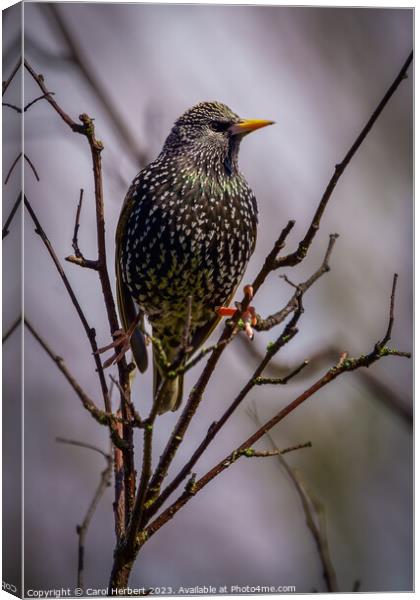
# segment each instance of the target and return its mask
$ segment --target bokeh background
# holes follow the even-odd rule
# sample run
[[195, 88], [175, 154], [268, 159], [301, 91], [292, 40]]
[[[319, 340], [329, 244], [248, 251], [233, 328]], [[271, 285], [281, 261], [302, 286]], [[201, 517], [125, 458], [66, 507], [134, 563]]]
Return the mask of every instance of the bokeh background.
[[[157, 155], [172, 124], [185, 109], [202, 100], [221, 100], [242, 116], [274, 119], [276, 125], [247, 138], [241, 147], [240, 164], [257, 197], [260, 213], [259, 240], [243, 281], [251, 282], [282, 227], [292, 217], [297, 223], [288, 243], [290, 251], [302, 237], [331, 175], [404, 62], [412, 46], [412, 10], [168, 5], [41, 4], [25, 3], [25, 55], [63, 107], [75, 120], [82, 111], [95, 118], [97, 135], [102, 141], [109, 269], [113, 276], [114, 231], [127, 186], [143, 165]], [[296, 282], [304, 280], [320, 264], [330, 233], [340, 233], [328, 273], [306, 294], [299, 336], [280, 354], [267, 374], [277, 375], [311, 356], [314, 364], [286, 387], [256, 388], [197, 466], [199, 476], [242, 441], [257, 427], [247, 412], [251, 406], [265, 420], [301, 392], [346, 349], [352, 356], [368, 352], [385, 331], [393, 272], [399, 273], [393, 346], [412, 350], [412, 69], [339, 182], [308, 258], [297, 268], [286, 272]], [[351, 591], [358, 580], [362, 591], [412, 590], [412, 361], [388, 357], [364, 374], [344, 375], [289, 416], [272, 433], [280, 448], [310, 440], [314, 446], [285, 457], [325, 509], [329, 547], [341, 591]], [[132, 573], [131, 586], [258, 585], [295, 585], [300, 592], [325, 590], [320, 561], [297, 494], [276, 458], [239, 461], [194, 499], [146, 545]], [[86, 414], [71, 388], [30, 334], [25, 333], [25, 586], [44, 589], [76, 585], [76, 524], [82, 520], [102, 468], [101, 457], [84, 449], [56, 444], [56, 435], [109, 447], [106, 433]], [[86, 257], [95, 257], [95, 229], [91, 164], [86, 141], [69, 130], [46, 102], [38, 102], [25, 114], [25, 150], [39, 171], [39, 183], [27, 169], [25, 190], [61, 259], [70, 254], [74, 220], [80, 187], [86, 191], [79, 240]], [[53, 266], [29, 219], [25, 217], [25, 314], [95, 399], [100, 396], [92, 358], [80, 323]], [[179, 468], [250, 375], [266, 345], [276, 334], [258, 334], [253, 344], [237, 338], [218, 367], [173, 469]], [[86, 537], [86, 587], [106, 587], [112, 559], [113, 539], [112, 489], [106, 492]], [[110, 341], [103, 303], [95, 273], [65, 263], [66, 271], [101, 345]], [[259, 314], [266, 315], [281, 307], [291, 294], [290, 286], [273, 274], [254, 301]], [[142, 412], [150, 406], [151, 376], [150, 372], [135, 381], [134, 401]], [[154, 457], [156, 461], [177, 416], [170, 414], [159, 419]], [[5, 25], [6, 68], [12, 68], [19, 41]], [[13, 321], [19, 309], [12, 295], [6, 297], [4, 326]], [[25, 102], [40, 94], [33, 81], [25, 74]], [[199, 365], [187, 377], [186, 390], [190, 389], [201, 370]], [[13, 369], [4, 369], [5, 387], [12, 385]], [[18, 336], [7, 341], [11, 353]], [[9, 102], [18, 90], [11, 86]]]

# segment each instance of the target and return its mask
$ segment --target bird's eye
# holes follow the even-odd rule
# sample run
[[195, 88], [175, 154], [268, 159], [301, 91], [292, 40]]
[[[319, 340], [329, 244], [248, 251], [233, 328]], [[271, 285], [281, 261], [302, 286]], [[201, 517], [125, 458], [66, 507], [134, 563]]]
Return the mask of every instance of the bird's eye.
[[209, 125], [210, 129], [213, 131], [219, 132], [223, 132], [227, 130], [229, 126], [229, 123], [220, 121], [211, 121]]

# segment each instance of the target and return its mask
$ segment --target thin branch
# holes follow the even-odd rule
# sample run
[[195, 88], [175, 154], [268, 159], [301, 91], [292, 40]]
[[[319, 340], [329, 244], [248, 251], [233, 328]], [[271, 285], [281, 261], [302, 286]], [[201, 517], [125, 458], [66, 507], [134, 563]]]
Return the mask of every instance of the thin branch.
[[74, 232], [72, 241], [72, 245], [74, 250], [77, 257], [82, 257], [82, 253], [80, 251], [78, 243], [78, 232], [80, 225], [80, 218], [83, 200], [84, 189], [81, 189], [80, 192], [79, 202], [77, 208], [75, 221]]
[[37, 181], [40, 181], [40, 178], [36, 169], [34, 165], [27, 155], [25, 154], [24, 153], [24, 158], [27, 162], [31, 168], [35, 177]]
[[293, 378], [297, 375], [309, 364], [309, 360], [305, 360], [295, 369], [291, 373], [286, 376], [282, 378], [274, 378], [258, 377], [254, 380], [255, 385], [268, 385], [266, 384], [275, 385], [285, 385]]
[[[290, 468], [286, 461], [279, 455], [279, 460], [290, 478], [298, 493], [305, 515], [307, 525], [314, 539], [323, 569], [323, 577], [325, 581], [328, 592], [339, 592], [338, 582], [334, 566], [331, 559], [326, 529], [325, 512], [323, 505], [307, 488], [302, 479], [297, 472]], [[313, 517], [314, 512], [318, 521], [318, 525]]]
[[106, 459], [106, 467], [101, 473], [99, 482], [81, 525], [77, 525], [76, 529], [78, 537], [78, 558], [77, 581], [77, 586], [80, 590], [84, 590], [84, 566], [85, 544], [87, 532], [92, 519], [98, 505], [107, 488], [111, 485], [112, 469], [113, 463], [111, 454], [108, 454], [95, 446], [81, 442], [76, 441], [63, 438], [56, 438], [57, 442], [73, 445], [99, 452]]
[[[22, 156], [22, 152], [18, 154], [18, 155], [12, 164], [6, 176], [4, 183], [6, 186], [15, 168]], [[40, 179], [37, 171], [35, 167], [32, 162], [26, 154], [24, 154], [24, 158], [27, 162], [31, 168], [34, 175], [38, 182]]]
[[10, 233], [9, 228], [12, 221], [22, 200], [22, 193], [19, 193], [18, 197], [12, 208], [12, 209], [3, 227], [2, 232], [2, 239], [3, 239]]
[[283, 257], [277, 258], [275, 262], [275, 268], [293, 266], [301, 262], [306, 255], [311, 244], [319, 228], [321, 219], [327, 205], [340, 178], [365, 139], [390, 99], [401, 83], [406, 77], [406, 73], [413, 59], [413, 52], [411, 52], [400, 71], [389, 88], [364, 127], [348, 151], [341, 163], [336, 165], [334, 173], [331, 178], [323, 195], [310, 225], [304, 237], [295, 251]]
[[391, 338], [391, 335], [394, 322], [394, 314], [395, 300], [396, 288], [398, 279], [398, 275], [396, 272], [393, 277], [393, 281], [390, 299], [389, 318], [388, 327], [383, 340], [379, 342], [379, 346], [384, 346], [388, 343]]
[[103, 369], [99, 356], [97, 352], [96, 334], [95, 330], [90, 327], [78, 300], [49, 239], [42, 227], [31, 205], [25, 195], [24, 202], [26, 207], [35, 225], [35, 231], [41, 238], [61, 278], [74, 306], [88, 338], [91, 346], [92, 352], [101, 386], [105, 407], [107, 413], [111, 413], [111, 408], [109, 396], [109, 391], [107, 386]]
[[11, 326], [2, 337], [2, 344], [4, 344], [7, 340], [13, 333], [21, 323], [22, 319], [22, 315], [19, 315], [16, 319]]
[[22, 155], [22, 152], [18, 154], [18, 155], [12, 164], [10, 168], [7, 173], [6, 177], [4, 181], [4, 185], [7, 185], [8, 182], [12, 173], [13, 173], [14, 169], [19, 161]]
[[252, 448], [248, 448], [241, 453], [240, 456], [244, 456], [248, 458], [259, 457], [263, 458], [283, 455], [294, 451], [306, 448], [312, 447], [312, 442], [304, 442], [306, 443], [299, 444], [283, 449], [278, 449], [276, 448], [270, 451], [258, 451]]
[[41, 74], [37, 74], [25, 58], [24, 63], [25, 67], [31, 75], [38, 85], [43, 93], [45, 99], [54, 109], [58, 113], [61, 118], [73, 131], [81, 134], [85, 134], [84, 126], [77, 123], [60, 107], [52, 96], [51, 92], [47, 89], [45, 85], [43, 76]]
[[22, 113], [22, 109], [18, 106], [17, 105], [6, 102], [2, 102], [2, 106], [8, 107], [14, 110], [20, 114]]
[[81, 401], [84, 407], [94, 418], [98, 423], [109, 425], [113, 420], [113, 416], [110, 411], [106, 412], [99, 409], [94, 402], [83, 389], [67, 367], [62, 357], [56, 354], [42, 337], [35, 329], [31, 323], [25, 317], [24, 323], [33, 336], [56, 365], [73, 389]]
[[5, 93], [11, 82], [15, 76], [20, 67], [22, 63], [22, 57], [19, 57], [18, 61], [12, 71], [8, 79], [2, 83], [2, 95], [4, 96]]
[[[146, 422], [143, 420], [138, 412], [135, 408], [131, 400], [131, 398], [126, 396], [126, 401], [130, 407], [132, 417], [131, 426], [134, 427], [143, 428], [146, 426]], [[110, 374], [110, 379], [117, 388], [121, 394], [126, 394], [121, 385], [119, 381], [114, 377]]]
[[330, 234], [328, 246], [321, 265], [307, 280], [297, 285], [291, 283], [285, 275], [282, 276], [285, 280], [295, 288], [295, 293], [281, 310], [269, 316], [265, 320], [257, 316], [257, 322], [254, 328], [257, 331], [267, 331], [284, 321], [287, 316], [293, 311], [297, 301], [298, 296], [305, 293], [322, 275], [330, 271], [329, 261], [335, 244], [339, 234]]
[[89, 443], [79, 441], [61, 437], [56, 437], [55, 440], [58, 443], [66, 444], [84, 448], [89, 449], [98, 453], [102, 455], [107, 461], [111, 459], [110, 455], [104, 451], [100, 448]]
[[99, 263], [98, 260], [89, 260], [85, 258], [80, 250], [78, 242], [78, 233], [80, 225], [80, 219], [83, 197], [84, 190], [81, 188], [80, 193], [79, 202], [77, 207], [75, 221], [74, 231], [72, 241], [72, 246], [75, 252], [75, 256], [69, 256], [64, 259], [67, 261], [76, 264], [81, 267], [88, 268], [98, 271], [99, 267]]
[[[322, 505], [319, 500], [309, 493], [306, 487], [296, 471], [292, 469], [282, 455], [278, 450], [271, 433], [267, 432], [266, 436], [269, 440], [273, 448], [273, 452], [277, 452], [279, 462], [282, 468], [284, 469], [296, 490], [300, 500], [305, 516], [307, 526], [314, 539], [323, 570], [323, 574], [328, 592], [339, 592], [337, 579], [335, 571], [330, 555], [326, 531], [325, 516]], [[262, 425], [259, 419], [255, 406], [254, 405], [253, 410], [246, 411], [258, 427]], [[318, 518], [319, 527], [314, 518], [314, 511]]]
[[43, 99], [44, 99], [47, 97], [54, 95], [54, 92], [47, 92], [37, 97], [26, 105], [23, 110], [25, 112], [36, 103]]

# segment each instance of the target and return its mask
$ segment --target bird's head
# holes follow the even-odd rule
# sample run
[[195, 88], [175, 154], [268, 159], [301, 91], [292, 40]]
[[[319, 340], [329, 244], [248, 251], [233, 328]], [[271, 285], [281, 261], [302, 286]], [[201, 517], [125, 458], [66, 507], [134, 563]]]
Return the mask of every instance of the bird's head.
[[244, 136], [251, 132], [274, 123], [273, 121], [263, 120], [246, 120], [241, 118], [225, 105], [219, 102], [202, 102], [187, 110], [175, 123], [164, 145], [163, 152], [174, 153], [192, 167], [201, 168], [206, 171], [229, 176], [237, 170], [237, 158], [240, 143]]

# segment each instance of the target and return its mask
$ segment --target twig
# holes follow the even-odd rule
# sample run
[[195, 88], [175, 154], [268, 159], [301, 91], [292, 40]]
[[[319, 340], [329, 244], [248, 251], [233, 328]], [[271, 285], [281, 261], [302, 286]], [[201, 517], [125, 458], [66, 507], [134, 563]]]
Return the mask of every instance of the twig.
[[57, 442], [73, 445], [99, 452], [106, 459], [106, 468], [101, 472], [100, 479], [92, 500], [89, 506], [81, 525], [77, 525], [76, 530], [78, 537], [78, 558], [77, 581], [77, 586], [80, 590], [84, 590], [84, 564], [85, 544], [87, 532], [91, 521], [99, 502], [106, 490], [111, 485], [112, 467], [112, 455], [106, 453], [99, 448], [90, 444], [62, 438], [56, 438]]
[[195, 366], [206, 356], [214, 351], [222, 348], [232, 341], [232, 337], [230, 337], [214, 344], [208, 347], [203, 348], [199, 350], [195, 357], [189, 361], [184, 365], [176, 366], [176, 364], [168, 364], [164, 370], [169, 378], [174, 378], [181, 374], [184, 374]]
[[107, 461], [111, 458], [109, 454], [104, 451], [100, 448], [91, 444], [67, 438], [61, 437], [56, 437], [55, 440], [58, 443], [66, 444], [84, 448], [89, 449], [98, 453], [102, 455]]
[[[134, 427], [144, 428], [146, 424], [143, 420], [131, 401], [131, 397], [126, 397], [126, 401], [130, 407], [132, 418], [131, 425]], [[117, 388], [122, 395], [126, 393], [123, 389], [119, 381], [114, 377], [110, 374], [110, 379]]]
[[[6, 186], [15, 168], [22, 156], [22, 151], [16, 158], [12, 164], [6, 176], [4, 183]], [[26, 154], [24, 154], [24, 158], [27, 162], [31, 168], [37, 181], [40, 181], [40, 179], [37, 171], [35, 167], [32, 162]]]
[[309, 364], [309, 360], [305, 360], [295, 369], [288, 375], [282, 378], [274, 378], [258, 377], [254, 380], [255, 385], [268, 385], [266, 384], [275, 385], [284, 385], [288, 383], [291, 379], [297, 375]]
[[321, 265], [307, 280], [297, 285], [291, 283], [285, 275], [281, 275], [287, 282], [295, 288], [295, 293], [283, 308], [279, 311], [271, 315], [264, 319], [258, 316], [256, 325], [254, 327], [256, 331], [267, 331], [284, 321], [285, 318], [294, 310], [299, 294], [303, 294], [324, 274], [330, 271], [329, 261], [335, 244], [339, 234], [330, 234], [328, 246]]
[[17, 327], [21, 324], [22, 319], [22, 315], [19, 315], [16, 319], [11, 326], [2, 337], [2, 344], [4, 344], [7, 340], [13, 333]]
[[88, 338], [91, 346], [92, 352], [101, 386], [105, 407], [107, 413], [111, 413], [111, 408], [109, 396], [109, 391], [106, 382], [104, 373], [100, 359], [97, 353], [96, 332], [89, 325], [78, 300], [65, 273], [48, 237], [42, 227], [31, 205], [25, 195], [24, 202], [26, 207], [35, 225], [35, 231], [41, 238], [48, 251], [59, 274], [74, 306]]
[[3, 239], [10, 233], [9, 230], [10, 225], [13, 219], [22, 200], [22, 193], [19, 193], [18, 197], [12, 208], [12, 209], [3, 227], [2, 232], [2, 239]]
[[2, 102], [2, 106], [8, 107], [14, 110], [20, 114], [22, 113], [22, 109], [18, 106], [7, 102]]
[[74, 232], [72, 241], [72, 245], [74, 250], [77, 257], [81, 257], [82, 255], [79, 248], [78, 241], [78, 232], [80, 225], [80, 217], [83, 199], [83, 195], [84, 191], [82, 188], [80, 192], [79, 202], [77, 208], [75, 221]]
[[[338, 592], [339, 590], [336, 573], [331, 559], [326, 529], [325, 514], [323, 505], [317, 498], [310, 493], [303, 481], [296, 471], [290, 468], [286, 461], [279, 455], [279, 460], [293, 483], [298, 493], [305, 515], [307, 525], [314, 539], [320, 559], [323, 570], [323, 577], [325, 581], [328, 592]], [[313, 517], [313, 513], [317, 515], [318, 525]]]
[[[273, 452], [277, 451], [280, 464], [287, 474], [296, 490], [300, 499], [305, 516], [307, 526], [314, 539], [323, 570], [323, 574], [328, 592], [339, 592], [337, 579], [334, 567], [329, 552], [328, 539], [326, 533], [325, 516], [320, 502], [310, 494], [295, 470], [292, 469], [277, 448], [273, 438], [271, 434], [267, 431], [266, 436], [269, 440], [273, 448]], [[246, 411], [258, 427], [262, 427], [255, 406], [253, 410]], [[316, 513], [320, 522], [318, 527], [313, 515], [314, 511]]]
[[270, 451], [258, 451], [252, 448], [248, 448], [241, 453], [241, 455], [249, 458], [258, 457], [262, 457], [262, 458], [282, 455], [298, 450], [312, 447], [312, 442], [307, 442], [305, 443], [299, 444], [283, 449], [278, 449], [276, 448]]
[[54, 95], [54, 92], [46, 92], [39, 96], [34, 99], [27, 104], [26, 105], [23, 110], [25, 112], [36, 103], [41, 100], [46, 98], [46, 97]]
[[83, 125], [81, 125], [72, 120], [70, 116], [59, 106], [45, 85], [43, 76], [41, 74], [37, 74], [26, 59], [24, 61], [24, 66], [32, 76], [37, 83], [43, 93], [45, 99], [54, 109], [58, 113], [61, 118], [73, 131], [81, 134], [85, 134], [85, 131]]
[[18, 155], [12, 164], [8, 172], [4, 181], [4, 185], [8, 185], [7, 184], [13, 171], [15, 167], [19, 161], [22, 155], [22, 152], [18, 154]]
[[5, 93], [10, 84], [20, 67], [22, 63], [22, 57], [19, 57], [18, 61], [12, 71], [8, 79], [2, 83], [2, 95], [4, 96]]
[[411, 52], [397, 76], [389, 88], [364, 127], [348, 151], [341, 163], [336, 165], [334, 173], [329, 182], [310, 225], [304, 237], [295, 251], [283, 257], [277, 258], [275, 262], [275, 268], [290, 266], [294, 266], [303, 260], [319, 228], [321, 219], [330, 198], [340, 178], [353, 157], [365, 139], [388, 102], [400, 84], [406, 77], [406, 73], [413, 59], [413, 52]]
[[75, 252], [75, 256], [69, 256], [64, 259], [67, 261], [76, 264], [81, 267], [88, 268], [98, 271], [99, 267], [98, 260], [89, 260], [85, 258], [80, 250], [78, 242], [78, 233], [80, 225], [80, 219], [83, 197], [84, 190], [81, 188], [80, 193], [79, 202], [77, 207], [75, 221], [74, 231], [72, 241], [72, 246]]
[[35, 177], [37, 181], [40, 181], [40, 178], [36, 169], [32, 162], [26, 154], [24, 154], [24, 158], [27, 162], [31, 168]]
[[76, 393], [83, 405], [98, 423], [109, 426], [115, 420], [114, 417], [110, 411], [103, 411], [98, 408], [94, 402], [83, 389], [67, 367], [62, 357], [56, 354], [42, 337], [35, 329], [31, 323], [25, 317], [24, 323], [33, 336], [53, 361]]
[[[362, 385], [366, 386], [374, 399], [384, 404], [386, 408], [392, 411], [410, 427], [413, 425], [413, 414], [409, 401], [402, 398], [379, 378], [368, 370], [358, 370], [355, 375]], [[331, 362], [339, 354], [339, 350], [333, 346], [329, 346], [312, 354], [308, 366], [304, 371], [304, 379], [311, 377], [317, 372], [319, 365], [325, 361]], [[266, 370], [273, 379], [277, 379], [276, 375], [285, 373], [284, 378], [290, 368], [285, 364], [280, 364], [273, 361], [267, 366]], [[262, 354], [255, 346], [244, 341], [241, 347], [254, 359], [261, 360]]]

